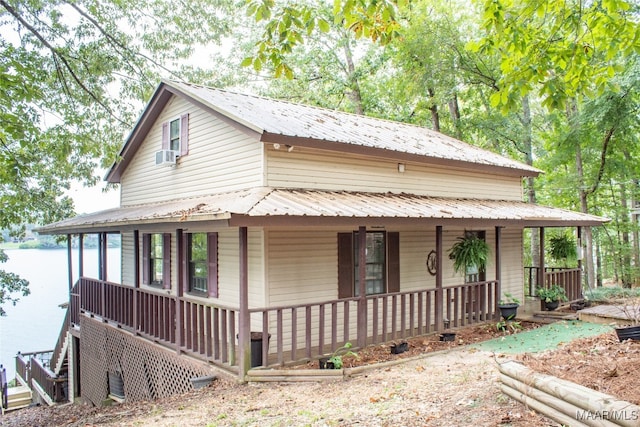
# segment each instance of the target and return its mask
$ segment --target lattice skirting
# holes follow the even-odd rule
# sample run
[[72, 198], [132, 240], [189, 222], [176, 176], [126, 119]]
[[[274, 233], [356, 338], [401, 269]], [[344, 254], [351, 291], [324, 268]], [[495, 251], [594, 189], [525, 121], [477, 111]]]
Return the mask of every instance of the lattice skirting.
[[101, 322], [81, 315], [80, 363], [81, 396], [96, 405], [101, 405], [110, 393], [109, 384], [109, 374], [121, 376], [125, 399], [129, 401], [154, 399], [187, 392], [193, 390], [191, 378], [212, 375], [212, 371], [207, 365], [182, 356]]

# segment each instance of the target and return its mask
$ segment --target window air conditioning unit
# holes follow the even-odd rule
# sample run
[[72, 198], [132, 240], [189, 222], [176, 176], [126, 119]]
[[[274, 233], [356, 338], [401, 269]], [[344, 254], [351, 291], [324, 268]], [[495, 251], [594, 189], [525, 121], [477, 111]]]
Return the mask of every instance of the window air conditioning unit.
[[171, 150], [160, 150], [155, 153], [155, 165], [175, 165], [177, 157], [177, 151]]

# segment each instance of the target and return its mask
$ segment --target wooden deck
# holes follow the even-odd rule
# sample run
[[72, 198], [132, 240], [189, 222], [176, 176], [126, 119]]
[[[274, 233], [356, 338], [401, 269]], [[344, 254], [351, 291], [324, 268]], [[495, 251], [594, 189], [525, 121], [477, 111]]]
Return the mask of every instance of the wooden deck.
[[618, 325], [628, 325], [634, 323], [634, 317], [639, 320], [640, 316], [640, 307], [636, 306], [608, 305], [599, 305], [584, 309], [578, 312], [578, 320], [595, 323], [604, 324], [616, 323]]

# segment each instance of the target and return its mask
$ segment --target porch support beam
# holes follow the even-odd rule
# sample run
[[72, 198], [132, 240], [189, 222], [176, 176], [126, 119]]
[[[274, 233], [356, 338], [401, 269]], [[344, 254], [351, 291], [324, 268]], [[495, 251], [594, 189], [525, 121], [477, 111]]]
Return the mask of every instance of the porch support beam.
[[545, 285], [544, 281], [545, 275], [545, 246], [544, 242], [545, 236], [545, 228], [541, 226], [539, 234], [540, 243], [539, 245], [540, 251], [539, 255], [540, 263], [538, 271], [538, 275], [536, 287]]
[[182, 229], [176, 229], [176, 246], [178, 263], [177, 264], [177, 276], [178, 282], [176, 288], [176, 330], [175, 332], [176, 352], [180, 354], [183, 343], [183, 320], [184, 316], [183, 307], [183, 296], [185, 276], [186, 272], [185, 271], [187, 265], [186, 254], [185, 236]]
[[70, 293], [73, 287], [73, 273], [72, 250], [72, 236], [71, 234], [67, 234], [67, 252], [68, 274], [68, 283], [69, 291]]
[[494, 311], [493, 316], [496, 320], [500, 316], [499, 311], [497, 308], [498, 303], [502, 294], [501, 285], [501, 233], [502, 227], [496, 225], [495, 230], [495, 275], [496, 285], [494, 298], [495, 306], [490, 308]]
[[250, 368], [251, 357], [250, 350], [250, 315], [248, 305], [248, 238], [247, 227], [239, 227], [239, 234], [239, 311], [238, 352], [239, 358], [238, 362], [239, 370], [239, 380], [244, 383], [247, 372]]
[[358, 347], [363, 348], [366, 346], [367, 329], [367, 312], [366, 289], [366, 226], [360, 226], [358, 230], [358, 246], [359, 250], [358, 255], [358, 279], [359, 277], [358, 288], [359, 296], [357, 310], [357, 325], [358, 330], [357, 337], [357, 341]]
[[436, 226], [436, 277], [435, 306], [435, 330], [440, 331], [444, 329], [443, 308], [443, 289], [442, 291], [443, 283], [443, 226]]
[[138, 319], [138, 290], [140, 287], [140, 249], [139, 234], [139, 230], [134, 230], [133, 236], [134, 240], [134, 279], [133, 302], [132, 300], [133, 308], [133, 313], [134, 331], [138, 332], [137, 331], [140, 323]]
[[84, 234], [80, 232], [79, 237], [78, 245], [79, 249], [78, 259], [79, 265], [79, 278], [84, 276], [84, 242], [83, 244], [84, 238]]

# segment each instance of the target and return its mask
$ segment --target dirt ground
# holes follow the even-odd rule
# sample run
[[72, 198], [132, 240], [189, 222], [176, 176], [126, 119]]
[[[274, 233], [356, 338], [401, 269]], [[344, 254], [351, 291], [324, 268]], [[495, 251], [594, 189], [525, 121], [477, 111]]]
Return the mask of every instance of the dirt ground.
[[[345, 358], [345, 366], [373, 364], [372, 369], [363, 374], [341, 381], [325, 383], [259, 383], [241, 384], [219, 379], [209, 387], [183, 395], [157, 401], [129, 403], [110, 407], [96, 408], [78, 404], [51, 408], [32, 408], [7, 414], [0, 420], [3, 426], [334, 426], [459, 426], [463, 425], [536, 427], [557, 425], [505, 396], [499, 390], [497, 364], [513, 356], [497, 356], [487, 352], [475, 351], [467, 346], [502, 334], [493, 324], [465, 328], [458, 331], [454, 342], [440, 342], [437, 336], [409, 340], [409, 351], [400, 355], [392, 355], [388, 346], [371, 347], [358, 352], [359, 358]], [[640, 394], [640, 343], [629, 341], [620, 344], [612, 331], [596, 337], [575, 340], [555, 350], [537, 354], [527, 354], [516, 357], [535, 370], [564, 378], [638, 404]], [[405, 362], [388, 366], [374, 363], [405, 358]], [[522, 322], [525, 330], [540, 326]]]

